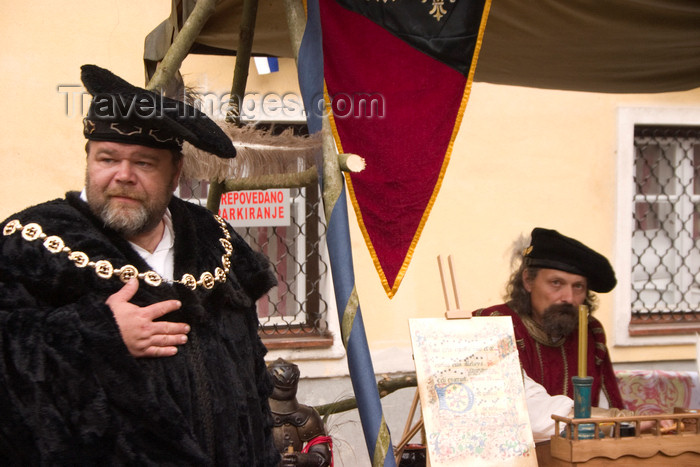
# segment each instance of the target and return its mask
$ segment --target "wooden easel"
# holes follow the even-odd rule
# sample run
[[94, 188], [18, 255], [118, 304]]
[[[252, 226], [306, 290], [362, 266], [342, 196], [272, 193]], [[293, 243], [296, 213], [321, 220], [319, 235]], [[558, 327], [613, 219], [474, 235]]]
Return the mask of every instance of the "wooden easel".
[[[468, 319], [472, 317], [471, 311], [467, 311], [461, 310], [456, 278], [451, 255], [448, 255], [447, 261], [449, 268], [450, 281], [454, 296], [455, 308], [452, 307], [448, 291], [448, 284], [445, 278], [442, 256], [438, 254], [437, 258], [440, 275], [446, 307], [445, 317], [448, 319]], [[417, 387], [414, 396], [401, 439], [396, 445], [395, 454], [396, 464], [399, 464], [404, 450], [409, 441], [424, 427], [423, 423], [422, 412], [416, 424], [411, 425], [419, 402], [419, 392]]]
[[448, 261], [450, 277], [455, 301], [455, 308], [452, 308], [449, 298], [447, 281], [445, 279], [442, 256], [438, 254], [437, 258], [440, 274], [446, 307], [445, 317], [448, 319], [467, 319], [472, 317], [471, 311], [467, 311], [461, 310], [456, 278], [451, 255], [448, 255]]
[[395, 459], [396, 465], [399, 465], [403, 453], [407, 444], [419, 431], [423, 429], [423, 419], [421, 414], [417, 422], [411, 426], [411, 423], [415, 415], [419, 400], [419, 395], [418, 388], [416, 388], [415, 394], [411, 405], [402, 436], [395, 449]]

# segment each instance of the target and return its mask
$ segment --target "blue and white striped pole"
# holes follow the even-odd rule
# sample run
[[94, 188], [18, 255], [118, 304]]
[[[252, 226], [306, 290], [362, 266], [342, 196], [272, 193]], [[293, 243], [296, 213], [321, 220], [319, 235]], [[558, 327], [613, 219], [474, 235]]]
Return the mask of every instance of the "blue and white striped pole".
[[307, 21], [298, 56], [299, 81], [307, 115], [310, 134], [322, 131], [323, 145], [323, 161], [318, 161], [319, 172], [327, 223], [327, 240], [333, 276], [333, 281], [343, 343], [346, 349], [349, 371], [357, 404], [367, 448], [374, 467], [396, 467], [389, 428], [384, 418], [360, 308], [355, 282], [344, 180], [340, 170], [328, 115], [324, 115], [322, 38], [318, 0], [307, 0]]

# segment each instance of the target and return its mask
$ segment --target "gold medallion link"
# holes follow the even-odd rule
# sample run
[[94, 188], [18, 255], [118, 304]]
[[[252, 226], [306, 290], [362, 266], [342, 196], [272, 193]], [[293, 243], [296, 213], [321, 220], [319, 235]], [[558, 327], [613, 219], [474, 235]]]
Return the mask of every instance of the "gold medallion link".
[[138, 277], [138, 272], [137, 268], [132, 265], [125, 265], [117, 271], [115, 271], [118, 275], [120, 280], [124, 283], [127, 283], [130, 279], [134, 277]]
[[4, 226], [3, 230], [3, 234], [6, 236], [12, 235], [13, 234], [18, 230], [22, 228], [22, 227], [21, 223], [17, 220], [15, 219], [10, 221]]
[[218, 282], [225, 282], [226, 280], [226, 274], [222, 268], [218, 267], [215, 270], [215, 280]]
[[78, 251], [74, 251], [76, 252], [71, 252], [68, 256], [69, 259], [74, 262], [75, 265], [80, 268], [83, 268], [87, 266], [89, 262], [89, 258], [84, 252]]
[[35, 223], [30, 223], [23, 227], [21, 236], [25, 239], [29, 241], [33, 241], [41, 237], [43, 233], [41, 226]]
[[195, 290], [197, 286], [197, 282], [194, 276], [190, 274], [184, 274], [179, 282], [188, 288], [192, 290]]
[[153, 271], [149, 271], [144, 274], [144, 282], [149, 285], [152, 286], [156, 287], [160, 285], [163, 281], [162, 277], [157, 273]]
[[109, 261], [105, 260], [99, 260], [94, 265], [96, 273], [100, 278], [107, 279], [111, 278], [113, 274], [114, 270], [113, 266]]
[[44, 243], [44, 247], [50, 252], [54, 254], [58, 253], [62, 251], [65, 245], [63, 241], [60, 237], [56, 236], [50, 236], [45, 239]]
[[224, 249], [227, 254], [231, 254], [233, 251], [233, 247], [231, 243], [228, 239], [222, 238], [221, 237], [220, 242], [224, 248]]
[[206, 271], [200, 276], [200, 281], [203, 287], [207, 289], [211, 289], [213, 288], [215, 284], [214, 277], [210, 272]]

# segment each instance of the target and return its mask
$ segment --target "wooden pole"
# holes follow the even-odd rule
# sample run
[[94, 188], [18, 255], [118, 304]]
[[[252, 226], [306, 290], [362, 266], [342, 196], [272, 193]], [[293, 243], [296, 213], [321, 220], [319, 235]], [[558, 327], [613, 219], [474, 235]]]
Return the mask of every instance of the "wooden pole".
[[[341, 163], [344, 167], [349, 168], [348, 157], [343, 157], [337, 152], [328, 114], [322, 117], [322, 129], [321, 133], [323, 161], [321, 169], [323, 184], [323, 190], [322, 195], [326, 220], [330, 219], [332, 210], [341, 193], [344, 181], [342, 176]], [[299, 0], [285, 0], [286, 14], [295, 61], [297, 61], [306, 21], [303, 3]], [[354, 168], [350, 171], [360, 171], [364, 169], [365, 163], [362, 157], [351, 154]]]
[[[254, 35], [254, 31], [257, 14], [258, 0], [244, 0], [239, 36], [239, 42], [237, 51], [230, 99], [226, 118], [226, 122], [237, 125], [241, 125], [240, 116], [240, 110], [246, 88]], [[225, 190], [224, 182], [212, 179], [210, 183], [207, 201], [207, 209], [214, 213], [218, 213], [221, 196]]]
[[298, 60], [298, 51], [300, 47], [306, 21], [304, 6], [300, 0], [284, 0], [286, 17], [290, 36], [291, 47], [294, 52], [295, 64]]
[[317, 168], [314, 166], [304, 171], [297, 173], [291, 173], [267, 175], [263, 175], [256, 177], [250, 177], [235, 179], [228, 179], [223, 182], [225, 192], [247, 190], [263, 190], [275, 188], [302, 188], [318, 182], [318, 177]]
[[216, 0], [198, 0], [195, 5], [194, 9], [185, 22], [182, 28], [175, 38], [153, 76], [145, 88], [155, 91], [166, 89], [168, 83], [172, 80], [200, 33], [209, 18], [213, 15], [215, 8]]
[[240, 110], [245, 92], [249, 70], [258, 4], [258, 0], [244, 0], [242, 14], [239, 37], [239, 42], [236, 54], [236, 59], [232, 87], [226, 119], [227, 122], [240, 125]]
[[[368, 383], [375, 377], [364, 328], [357, 291], [355, 284], [344, 191], [344, 181], [341, 173], [338, 154], [333, 137], [329, 115], [324, 115], [321, 122], [323, 161], [321, 171], [323, 205], [328, 227], [326, 234], [333, 271], [340, 274], [334, 274], [333, 279], [343, 342], [347, 352], [348, 367], [368, 450], [373, 467], [386, 466], [395, 466], [390, 432], [384, 417], [379, 394], [376, 387]], [[317, 19], [318, 10], [312, 10], [312, 4], [308, 3], [310, 13]], [[290, 28], [290, 32], [300, 31], [300, 28]], [[297, 49], [294, 56], [298, 56]]]
[[[377, 390], [381, 398], [384, 397], [400, 389], [417, 386], [417, 381], [415, 373], [407, 373], [397, 376], [386, 376], [377, 382]], [[327, 415], [344, 412], [358, 408], [356, 397], [350, 397], [336, 402], [315, 406], [315, 410], [321, 415]]]

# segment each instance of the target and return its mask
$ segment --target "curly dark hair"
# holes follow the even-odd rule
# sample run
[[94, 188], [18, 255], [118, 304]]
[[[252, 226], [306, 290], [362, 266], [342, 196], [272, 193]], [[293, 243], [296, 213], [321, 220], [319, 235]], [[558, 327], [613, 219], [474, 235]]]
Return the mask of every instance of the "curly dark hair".
[[[539, 272], [543, 268], [528, 266], [527, 261], [523, 260], [515, 272], [513, 272], [506, 287], [505, 300], [509, 307], [521, 315], [528, 316], [532, 316], [532, 310], [530, 298], [530, 293], [526, 290], [523, 277], [527, 277], [528, 282], [534, 280]], [[598, 297], [591, 291], [587, 289], [587, 294], [583, 304], [587, 305], [590, 313], [596, 310], [598, 305]]]

